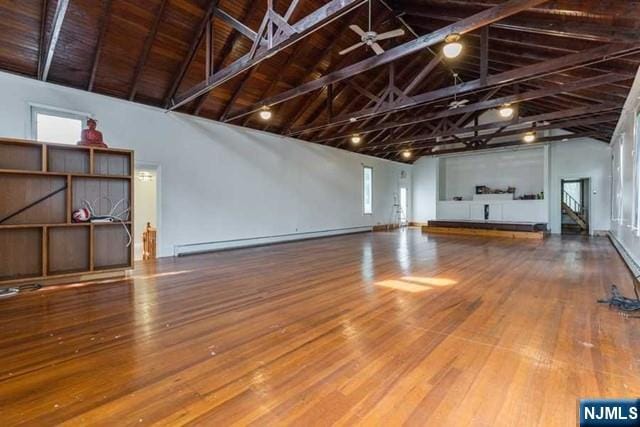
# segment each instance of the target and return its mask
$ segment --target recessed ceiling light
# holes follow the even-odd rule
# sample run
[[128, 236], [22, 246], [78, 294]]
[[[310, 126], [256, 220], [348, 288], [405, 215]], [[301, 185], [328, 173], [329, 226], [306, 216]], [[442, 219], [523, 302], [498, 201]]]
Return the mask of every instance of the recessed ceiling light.
[[266, 121], [266, 120], [270, 120], [272, 117], [272, 112], [269, 106], [263, 106], [259, 114], [261, 118], [262, 119]]
[[524, 135], [523, 139], [525, 142], [530, 143], [535, 141], [536, 137], [534, 132], [528, 132]]
[[352, 122], [352, 123], [357, 121], [358, 120], [354, 117], [352, 117], [348, 120], [351, 122]]
[[444, 56], [451, 59], [459, 56], [462, 51], [463, 46], [460, 42], [460, 34], [454, 33], [446, 37], [445, 42], [446, 43], [443, 48], [443, 52]]
[[500, 116], [504, 118], [508, 118], [513, 116], [514, 111], [513, 107], [510, 106], [512, 105], [507, 103], [502, 106], [499, 110], [499, 112]]
[[351, 138], [351, 142], [354, 144], [358, 144], [360, 143], [362, 139], [360, 135], [356, 134], [354, 134]]
[[405, 158], [410, 158], [412, 154], [411, 151], [407, 150], [406, 150], [402, 152], [402, 156]]

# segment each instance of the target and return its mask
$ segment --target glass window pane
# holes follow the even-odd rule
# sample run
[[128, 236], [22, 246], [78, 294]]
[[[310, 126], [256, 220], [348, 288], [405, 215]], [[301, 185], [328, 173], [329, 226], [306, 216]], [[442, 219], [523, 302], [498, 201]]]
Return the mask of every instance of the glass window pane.
[[372, 214], [372, 168], [368, 167], [364, 167], [363, 170], [364, 193], [363, 202], [363, 210], [364, 214]]
[[70, 144], [76, 144], [80, 139], [82, 128], [82, 121], [78, 119], [57, 116], [41, 113], [36, 113], [36, 137], [38, 141], [48, 142]]

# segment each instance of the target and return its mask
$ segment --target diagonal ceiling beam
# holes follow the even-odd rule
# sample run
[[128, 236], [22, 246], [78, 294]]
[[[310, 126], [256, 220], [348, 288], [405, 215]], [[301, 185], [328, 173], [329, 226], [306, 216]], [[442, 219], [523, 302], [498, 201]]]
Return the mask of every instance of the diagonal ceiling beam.
[[614, 112], [621, 109], [621, 107], [608, 103], [604, 103], [551, 112], [522, 117], [509, 121], [501, 121], [471, 126], [455, 126], [449, 129], [432, 131], [427, 133], [418, 134], [405, 138], [401, 138], [381, 144], [368, 144], [359, 151], [367, 151], [393, 145], [400, 145], [446, 137], [474, 132], [489, 131], [496, 130], [506, 125], [510, 126], [514, 126], [531, 123], [563, 119], [585, 115], [599, 114], [606, 112]]
[[142, 54], [137, 63], [133, 78], [130, 92], [128, 98], [132, 102], [135, 98], [140, 78], [143, 69], [146, 64], [153, 42], [154, 41], [167, 4], [169, 0], [162, 0], [162, 1], [156, 12], [154, 21], [150, 31], [145, 41]]
[[46, 81], [49, 73], [60, 34], [63, 22], [65, 18], [69, 3], [69, 0], [59, 0], [57, 4], [53, 19], [51, 34], [50, 34], [41, 69], [40, 80]]
[[214, 11], [218, 4], [219, 0], [211, 0], [203, 18], [200, 23], [186, 55], [181, 65], [165, 98], [165, 105], [168, 106], [179, 87], [198, 49], [198, 47], [212, 18]]
[[439, 89], [411, 97], [411, 102], [401, 102], [395, 105], [375, 111], [371, 109], [361, 111], [340, 117], [336, 117], [332, 122], [318, 126], [296, 129], [291, 132], [290, 136], [323, 128], [337, 126], [350, 121], [353, 116], [362, 119], [374, 115], [380, 115], [388, 112], [417, 107], [424, 104], [455, 95], [507, 84], [538, 78], [544, 75], [564, 71], [584, 65], [593, 61], [606, 61], [618, 56], [633, 54], [640, 51], [640, 47], [634, 44], [613, 44], [601, 46], [585, 51], [522, 67], [487, 77], [487, 82], [484, 86], [481, 78], [460, 84]]
[[393, 48], [380, 55], [368, 58], [312, 81], [282, 93], [266, 100], [259, 105], [254, 105], [241, 115], [247, 115], [257, 111], [265, 104], [272, 106], [319, 89], [331, 83], [335, 83], [417, 52], [441, 42], [452, 33], [458, 33], [463, 34], [477, 29], [532, 7], [545, 3], [548, 0], [511, 0], [509, 1], [456, 22], [431, 33], [421, 36], [416, 39]]
[[[171, 112], [183, 105], [223, 84], [229, 80], [253, 67], [263, 61], [285, 49], [366, 2], [368, 0], [333, 0], [300, 20], [291, 26], [293, 33], [289, 37], [276, 40], [273, 46], [257, 50], [253, 56], [252, 51], [227, 67], [217, 72], [212, 76], [176, 98], [167, 109]], [[272, 11], [267, 11], [268, 15]]]
[[534, 143], [527, 143], [521, 140], [517, 140], [491, 144], [483, 146], [459, 148], [440, 150], [431, 150], [433, 147], [423, 150], [415, 155], [416, 158], [423, 155], [430, 156], [449, 154], [472, 151], [478, 151], [482, 150], [526, 145], [529, 146], [542, 145], [553, 142], [565, 142], [571, 140], [592, 137], [596, 136], [594, 132], [585, 132], [583, 133], [570, 134], [562, 135], [558, 135], [539, 138]]
[[[385, 123], [369, 128], [361, 132], [364, 134], [381, 130], [406, 126], [416, 123], [425, 122], [461, 114], [474, 111], [480, 111], [498, 107], [506, 103], [517, 103], [539, 98], [543, 98], [586, 88], [609, 84], [629, 79], [626, 75], [609, 74], [580, 80], [574, 82], [543, 89], [538, 89], [522, 93], [479, 102], [455, 109], [449, 109], [423, 115], [418, 117], [414, 117], [400, 121]], [[346, 134], [334, 136], [323, 141], [348, 137], [351, 134]]]
[[[502, 137], [520, 135], [530, 131], [539, 132], [549, 130], [566, 129], [579, 126], [585, 126], [607, 122], [615, 121], [620, 115], [616, 113], [608, 113], [608, 114], [597, 116], [592, 116], [565, 120], [552, 123], [545, 125], [536, 125], [535, 123], [527, 126], [514, 129], [506, 129], [514, 125], [508, 123], [504, 123], [497, 129]], [[467, 143], [480, 142], [484, 141], [488, 134], [475, 135], [456, 137], [452, 139], [424, 142], [414, 145], [422, 148], [430, 146], [443, 145], [447, 145], [457, 143]], [[379, 154], [388, 151], [383, 149], [375, 154]], [[392, 148], [391, 151], [397, 151], [397, 148]]]
[[102, 16], [102, 20], [99, 35], [97, 40], [96, 49], [94, 55], [92, 69], [87, 89], [89, 92], [93, 91], [95, 83], [98, 68], [102, 51], [104, 46], [106, 35], [107, 30], [109, 25], [110, 17], [110, 12], [112, 4], [112, 0], [106, 0], [103, 5]]
[[252, 41], [255, 41], [257, 37], [257, 33], [247, 26], [220, 8], [216, 8], [214, 11], [214, 16], [219, 18], [228, 24], [233, 28], [243, 35], [248, 38]]

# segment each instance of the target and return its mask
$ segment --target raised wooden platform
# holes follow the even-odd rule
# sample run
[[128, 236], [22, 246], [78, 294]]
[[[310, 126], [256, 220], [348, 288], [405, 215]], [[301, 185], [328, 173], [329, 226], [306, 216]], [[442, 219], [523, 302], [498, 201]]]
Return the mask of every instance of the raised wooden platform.
[[519, 222], [479, 221], [458, 220], [460, 221], [442, 220], [433, 220], [422, 226], [422, 231], [427, 233], [440, 234], [468, 235], [488, 237], [518, 238], [533, 239], [542, 239], [546, 236], [547, 225], [543, 223]]

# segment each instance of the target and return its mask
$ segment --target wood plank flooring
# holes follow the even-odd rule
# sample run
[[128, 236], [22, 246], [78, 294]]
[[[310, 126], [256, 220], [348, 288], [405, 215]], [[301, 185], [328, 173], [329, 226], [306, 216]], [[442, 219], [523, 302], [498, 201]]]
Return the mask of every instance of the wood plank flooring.
[[417, 229], [345, 236], [174, 259], [138, 266], [131, 280], [90, 285], [63, 286], [0, 301], [0, 418], [2, 425], [284, 425], [557, 426], [576, 425], [576, 399], [583, 397], [636, 397], [640, 395], [640, 319], [625, 318], [595, 302], [615, 283], [630, 296], [633, 281], [607, 238], [552, 238], [542, 241], [423, 235]]

